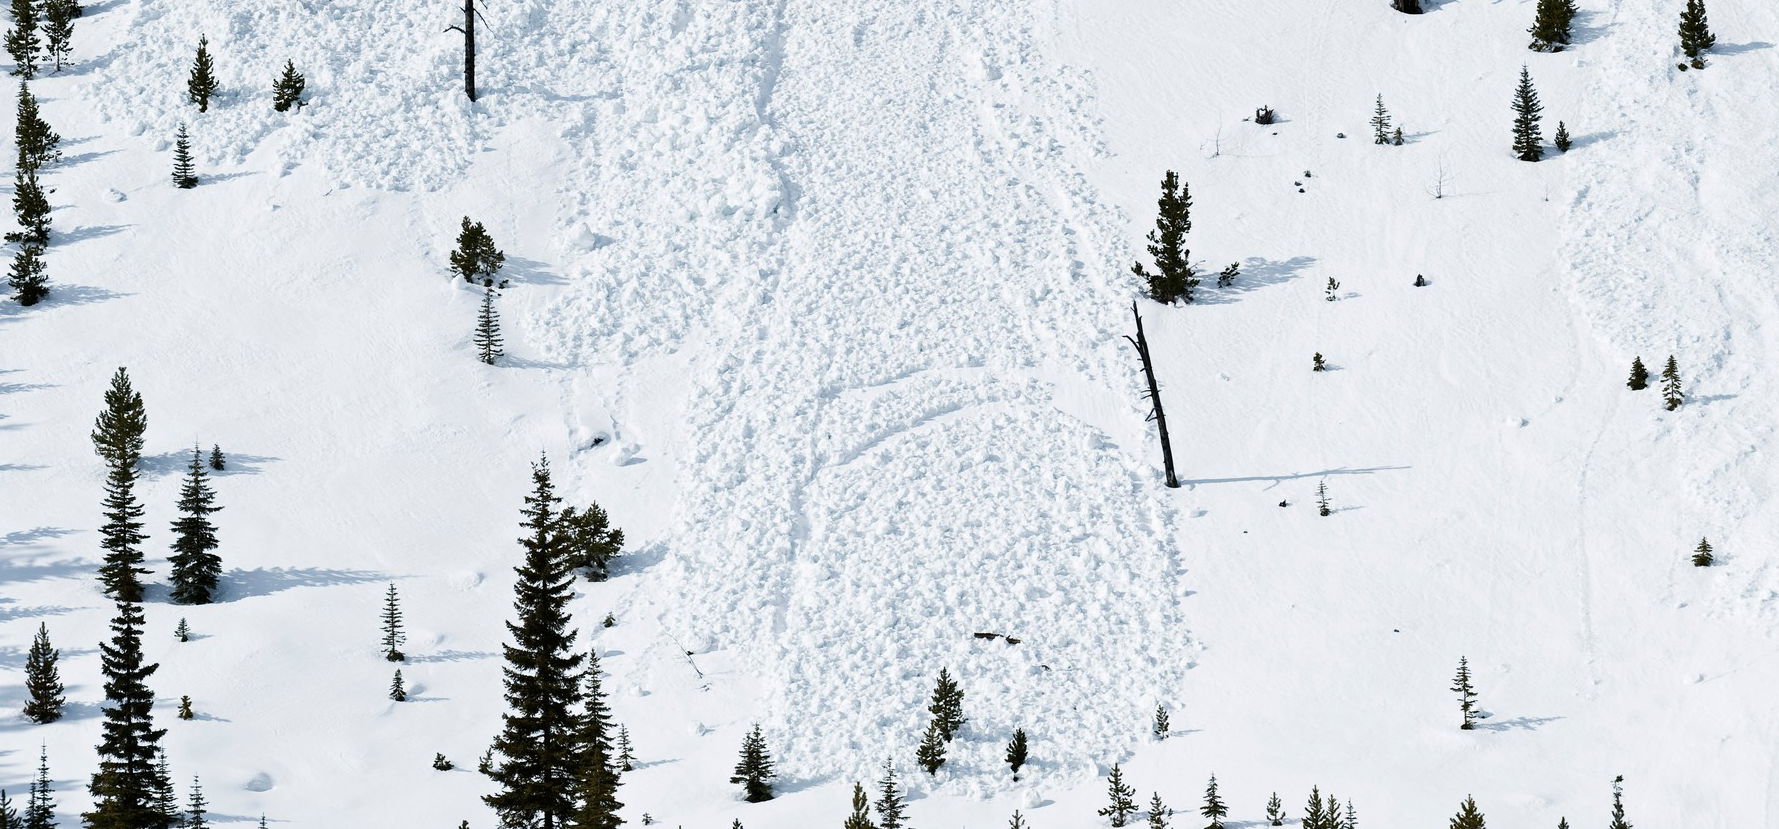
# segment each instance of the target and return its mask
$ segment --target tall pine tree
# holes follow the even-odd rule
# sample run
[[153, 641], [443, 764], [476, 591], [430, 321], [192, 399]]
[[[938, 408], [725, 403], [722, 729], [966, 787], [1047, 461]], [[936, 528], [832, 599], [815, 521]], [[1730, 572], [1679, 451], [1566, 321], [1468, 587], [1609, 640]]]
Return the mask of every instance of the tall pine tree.
[[1108, 817], [1111, 827], [1123, 827], [1137, 808], [1134, 798], [1136, 790], [1124, 783], [1120, 764], [1115, 764], [1108, 778], [1108, 805], [1098, 811], [1099, 816]]
[[1533, 36], [1529, 48], [1535, 51], [1544, 52], [1560, 52], [1571, 41], [1570, 26], [1573, 14], [1570, 10], [1570, 0], [1538, 0], [1533, 24], [1527, 31]]
[[1611, 819], [1608, 829], [1631, 829], [1631, 825], [1626, 819], [1626, 813], [1623, 802], [1623, 791], [1622, 784], [1624, 779], [1622, 775], [1617, 775], [1613, 781]]
[[405, 660], [405, 655], [399, 648], [405, 643], [399, 599], [395, 585], [391, 583], [387, 587], [382, 618], [382, 644], [384, 655], [387, 661], [398, 662]]
[[1204, 796], [1204, 804], [1200, 810], [1201, 815], [1211, 820], [1206, 829], [1223, 829], [1222, 818], [1226, 817], [1228, 812], [1227, 806], [1220, 796], [1216, 779], [1214, 773], [1210, 778]]
[[42, 117], [38, 101], [26, 82], [21, 80], [15, 109], [16, 115], [15, 137], [17, 148], [17, 166], [21, 168], [39, 169], [42, 165], [60, 158], [59, 146], [60, 138]]
[[1462, 803], [1458, 812], [1450, 821], [1449, 825], [1450, 829], [1486, 829], [1485, 820], [1473, 797], [1467, 796], [1466, 800]]
[[194, 445], [178, 504], [179, 518], [172, 523], [174, 553], [170, 558], [173, 602], [184, 604], [205, 604], [214, 601], [221, 572], [221, 558], [213, 552], [218, 546], [215, 527], [208, 517], [222, 508], [214, 504], [214, 494], [209, 485], [202, 451]]
[[23, 709], [24, 716], [35, 723], [46, 724], [60, 719], [65, 701], [64, 692], [65, 688], [59, 677], [59, 651], [51, 646], [46, 623], [40, 623], [40, 627], [27, 654], [25, 669], [28, 699]]
[[938, 719], [930, 721], [917, 748], [916, 757], [918, 765], [932, 777], [946, 761], [946, 743], [940, 729]]
[[19, 167], [15, 173], [15, 190], [13, 198], [15, 217], [21, 229], [7, 234], [5, 239], [23, 244], [47, 245], [49, 240], [50, 216], [51, 207], [34, 168]]
[[885, 759], [884, 774], [877, 784], [879, 795], [873, 805], [877, 812], [879, 829], [906, 829], [905, 804], [905, 795], [899, 785], [893, 761]]
[[23, 819], [24, 829], [55, 829], [55, 804], [47, 760], [47, 747], [40, 744], [40, 758], [36, 777], [30, 785], [29, 797]]
[[614, 722], [602, 688], [599, 663], [596, 653], [590, 653], [586, 662], [584, 706], [579, 723], [579, 760], [575, 782], [577, 809], [569, 824], [572, 829], [614, 829], [624, 822], [617, 813], [623, 805], [616, 797], [620, 776], [612, 738]]
[[39, 44], [37, 29], [38, 17], [34, 0], [11, 0], [11, 14], [14, 25], [5, 33], [4, 44], [15, 65], [14, 74], [28, 80], [35, 77]]
[[1146, 281], [1151, 299], [1164, 304], [1173, 304], [1176, 300], [1191, 304], [1194, 298], [1193, 291], [1200, 282], [1190, 264], [1190, 252], [1185, 246], [1185, 236], [1191, 229], [1190, 213], [1191, 201], [1188, 186], [1180, 182], [1177, 174], [1169, 169], [1162, 182], [1155, 229], [1149, 233], [1147, 249], [1154, 261], [1155, 272], [1148, 271], [1140, 261], [1132, 265], [1132, 273]]
[[188, 79], [187, 90], [188, 100], [198, 105], [200, 112], [206, 112], [211, 98], [219, 87], [214, 74], [214, 66], [208, 50], [207, 36], [201, 35]]
[[33, 306], [49, 295], [49, 284], [42, 256], [43, 247], [36, 244], [23, 244], [16, 255], [8, 273], [8, 284], [14, 292], [14, 298], [23, 307]]
[[497, 359], [504, 354], [497, 313], [494, 306], [495, 292], [493, 288], [485, 288], [485, 293], [480, 308], [473, 341], [477, 349], [478, 360], [488, 365], [494, 365]]
[[147, 423], [144, 403], [139, 393], [134, 390], [126, 368], [120, 367], [114, 373], [104, 397], [104, 408], [96, 420], [91, 437], [97, 454], [109, 464], [121, 463], [134, 467], [140, 459]]
[[59, 73], [70, 61], [74, 20], [82, 14], [79, 5], [73, 0], [44, 0], [43, 6], [44, 14], [43, 32], [45, 38], [44, 53], [53, 62], [55, 71]]
[[1679, 38], [1681, 50], [1689, 59], [1690, 65], [1696, 69], [1702, 69], [1705, 65], [1703, 54], [1715, 45], [1715, 35], [1709, 30], [1704, 0], [1687, 0], [1686, 5], [1681, 14], [1679, 26]]
[[101, 645], [101, 671], [105, 677], [102, 740], [97, 748], [99, 763], [89, 785], [93, 809], [83, 815], [88, 829], [170, 829], [170, 825], [155, 807], [154, 794], [165, 782], [155, 765], [159, 742], [165, 731], [154, 727], [153, 712], [154, 695], [145, 682], [159, 667], [144, 662], [140, 639], [144, 621], [141, 606], [132, 601], [119, 601], [117, 616], [111, 621], [112, 641]]
[[1521, 74], [1512, 105], [1515, 115], [1513, 126], [1513, 151], [1518, 160], [1534, 162], [1539, 161], [1543, 153], [1540, 123], [1542, 108], [1530, 77], [1528, 68], [1523, 65]]
[[198, 777], [194, 776], [188, 800], [188, 808], [181, 829], [208, 829], [207, 814], [207, 802], [203, 795], [201, 785]]
[[573, 651], [577, 631], [571, 628], [567, 606], [572, 596], [573, 577], [564, 564], [559, 537], [557, 498], [546, 457], [532, 466], [533, 491], [524, 498], [524, 559], [517, 568], [514, 607], [517, 619], [506, 624], [511, 643], [503, 645], [506, 711], [502, 732], [492, 747], [503, 759], [489, 774], [500, 790], [483, 798], [507, 829], [555, 829], [566, 825], [575, 810], [574, 785], [580, 757], [576, 708], [582, 700], [580, 668], [586, 657]]
[[730, 783], [742, 785], [745, 799], [751, 803], [764, 802], [775, 797], [771, 782], [777, 775], [760, 727], [757, 722], [744, 738], [738, 761], [730, 779]]
[[174, 162], [172, 181], [178, 189], [194, 189], [198, 183], [198, 178], [195, 172], [195, 164], [191, 151], [189, 136], [186, 125], [182, 122], [177, 129], [174, 145]]
[[863, 785], [855, 780], [851, 801], [852, 810], [843, 824], [842, 829], [879, 829], [870, 821], [869, 804]]
[[1462, 717], [1461, 730], [1473, 730], [1477, 716], [1476, 694], [1472, 685], [1471, 677], [1466, 658], [1461, 656], [1451, 691], [1458, 695]]
[[1671, 354], [1661, 375], [1662, 381], [1662, 390], [1665, 407], [1670, 411], [1676, 410], [1684, 402], [1684, 395], [1675, 357]]
[[143, 595], [141, 576], [150, 572], [141, 566], [145, 556], [140, 548], [146, 536], [142, 533], [144, 509], [135, 496], [134, 488], [138, 475], [134, 462], [111, 462], [108, 469], [103, 504], [104, 524], [100, 527], [101, 544], [105, 552], [99, 575], [105, 593], [120, 602], [140, 602]]
[[932, 722], [941, 740], [948, 742], [953, 739], [961, 728], [967, 721], [962, 712], [963, 692], [950, 675], [947, 668], [942, 667], [935, 684], [928, 710], [932, 717]]

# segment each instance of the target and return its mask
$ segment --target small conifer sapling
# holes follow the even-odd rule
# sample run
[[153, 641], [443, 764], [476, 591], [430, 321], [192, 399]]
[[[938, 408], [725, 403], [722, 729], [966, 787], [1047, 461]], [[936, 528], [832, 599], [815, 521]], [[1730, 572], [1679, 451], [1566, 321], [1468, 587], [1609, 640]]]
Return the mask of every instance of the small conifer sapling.
[[1462, 803], [1458, 812], [1450, 821], [1450, 829], [1487, 829], [1484, 816], [1478, 807], [1473, 797], [1467, 796], [1466, 800]]
[[1671, 355], [1668, 359], [1661, 376], [1663, 383], [1662, 391], [1666, 410], [1673, 411], [1679, 408], [1685, 399], [1675, 357]]
[[200, 112], [206, 112], [211, 98], [219, 88], [214, 73], [214, 67], [208, 48], [207, 36], [201, 35], [192, 66], [188, 77], [187, 92], [189, 102], [197, 104]]
[[1477, 713], [1476, 694], [1472, 685], [1471, 677], [1466, 658], [1461, 656], [1460, 661], [1451, 690], [1458, 695], [1462, 719], [1460, 728], [1465, 731], [1474, 729]]
[[1566, 123], [1560, 120], [1554, 137], [1553, 141], [1559, 152], [1565, 153], [1572, 147], [1573, 143], [1572, 138], [1566, 127]]
[[45, 724], [59, 720], [63, 712], [65, 688], [59, 677], [59, 651], [51, 645], [46, 623], [41, 623], [28, 652], [25, 665], [27, 700], [23, 709], [24, 716], [34, 723]]
[[479, 311], [473, 341], [477, 349], [477, 359], [487, 365], [494, 365], [499, 358], [504, 355], [502, 339], [499, 328], [498, 313], [494, 306], [495, 292], [491, 287], [486, 289]]
[[1152, 797], [1147, 813], [1148, 829], [1169, 829], [1169, 824], [1167, 819], [1171, 814], [1171, 810], [1165, 805], [1158, 792], [1152, 792]]
[[1108, 818], [1112, 827], [1124, 827], [1137, 808], [1135, 801], [1135, 790], [1124, 782], [1120, 764], [1115, 764], [1108, 778], [1108, 805], [1097, 812], [1100, 816]]
[[1327, 370], [1325, 359], [1320, 352], [1313, 353], [1312, 364], [1312, 372], [1323, 372]]
[[1527, 67], [1523, 65], [1512, 103], [1512, 108], [1515, 114], [1512, 131], [1513, 137], [1512, 150], [1519, 160], [1533, 162], [1541, 160], [1543, 152], [1540, 123], [1542, 108]]
[[195, 172], [195, 163], [193, 159], [186, 125], [181, 122], [176, 133], [174, 148], [174, 163], [172, 179], [176, 187], [182, 189], [191, 189], [197, 186], [198, 178]]
[[46, 269], [43, 262], [41, 245], [28, 243], [23, 245], [15, 256], [8, 275], [8, 284], [13, 290], [15, 299], [21, 306], [30, 307], [40, 302], [48, 296], [50, 292]]
[[1634, 357], [1627, 385], [1631, 390], [1642, 390], [1646, 388], [1649, 376], [1649, 372], [1641, 362], [1640, 357]]
[[407, 694], [401, 670], [397, 669], [394, 674], [389, 691], [389, 698], [399, 702], [407, 700]]
[[1613, 781], [1611, 819], [1608, 829], [1631, 829], [1631, 825], [1627, 820], [1622, 796], [1623, 792], [1622, 784], [1624, 779], [1622, 775], [1617, 775]]
[[1147, 283], [1150, 299], [1163, 304], [1172, 304], [1177, 301], [1190, 304], [1194, 298], [1194, 290], [1200, 282], [1190, 264], [1190, 252], [1185, 246], [1185, 235], [1191, 231], [1190, 211], [1191, 201], [1188, 185], [1180, 181], [1176, 172], [1168, 170], [1162, 181], [1155, 228], [1149, 233], [1147, 249], [1153, 259], [1155, 271], [1151, 272], [1141, 262], [1133, 263], [1132, 273]]
[[1325, 300], [1331, 302], [1337, 301], [1338, 297], [1337, 292], [1341, 287], [1341, 283], [1332, 277], [1328, 277], [1325, 286]]
[[273, 86], [273, 104], [275, 111], [286, 112], [294, 107], [299, 109], [305, 102], [302, 98], [306, 83], [305, 77], [295, 69], [293, 61], [288, 59], [282, 73]]
[[178, 718], [184, 720], [189, 720], [194, 719], [195, 714], [192, 708], [192, 702], [189, 695], [182, 695], [178, 706], [177, 713]]
[[879, 794], [873, 805], [877, 813], [879, 829], [905, 829], [905, 796], [899, 784], [893, 762], [887, 759], [883, 765], [884, 773], [877, 786]]
[[226, 468], [226, 458], [219, 445], [213, 444], [213, 448], [209, 456], [209, 464], [211, 469], [215, 471], [224, 471]]
[[931, 720], [917, 748], [916, 757], [918, 765], [932, 777], [946, 761], [946, 743], [940, 730], [938, 720]]
[[47, 747], [40, 744], [40, 757], [36, 777], [29, 786], [29, 796], [23, 817], [25, 829], [55, 829], [54, 813], [55, 807], [52, 785], [47, 762]]
[[1374, 143], [1378, 145], [1384, 145], [1389, 143], [1391, 124], [1391, 119], [1385, 107], [1380, 93], [1376, 99], [1374, 114], [1370, 122], [1374, 132]]
[[405, 654], [399, 649], [405, 640], [402, 624], [402, 615], [395, 585], [391, 582], [387, 588], [381, 622], [383, 634], [382, 641], [384, 656], [387, 661], [398, 662], [405, 661]]
[[1318, 515], [1324, 517], [1331, 515], [1331, 510], [1325, 481], [1318, 481], [1317, 496]]
[[1214, 773], [1210, 778], [1204, 796], [1204, 803], [1200, 810], [1201, 815], [1211, 820], [1205, 829], [1223, 829], [1222, 818], [1226, 817], [1228, 813], [1227, 806], [1220, 796], [1216, 779]]
[[448, 771], [454, 769], [454, 764], [441, 753], [436, 753], [432, 763], [432, 768], [441, 771]]
[[1271, 794], [1267, 803], [1265, 816], [1270, 826], [1283, 826], [1286, 815], [1280, 798], [1276, 791]]
[[1692, 564], [1697, 567], [1710, 567], [1714, 562], [1713, 549], [1706, 538], [1701, 538], [1691, 557]]
[[1021, 768], [1027, 761], [1028, 744], [1026, 735], [1023, 729], [1016, 729], [1013, 737], [1007, 747], [1004, 758], [1010, 767], [1013, 781], [1019, 780], [1019, 772]]
[[870, 818], [869, 802], [861, 782], [855, 781], [851, 798], [851, 811], [843, 824], [842, 829], [876, 829]]
[[950, 742], [967, 721], [962, 712], [962, 704], [964, 693], [951, 676], [947, 668], [942, 667], [937, 679], [928, 710], [932, 717], [933, 729], [943, 741]]
[[174, 632], [176, 639], [182, 643], [190, 641], [191, 633], [187, 619], [182, 617], [179, 621]]
[[773, 799], [774, 795], [771, 782], [776, 775], [768, 749], [759, 725], [755, 724], [752, 729], [744, 738], [738, 762], [730, 779], [731, 784], [742, 784], [745, 800], [755, 803]]
[[1704, 0], [1688, 0], [1680, 16], [1679, 33], [1680, 47], [1693, 69], [1702, 69], [1705, 65], [1703, 54], [1715, 45], [1715, 36], [1710, 30], [1707, 19]]
[[496, 248], [491, 237], [480, 222], [472, 222], [466, 215], [462, 220], [456, 248], [449, 256], [450, 269], [468, 282], [486, 287], [495, 287], [494, 277], [504, 264], [504, 253]]
[[201, 784], [198, 778], [194, 776], [185, 817], [181, 825], [185, 829], [207, 829], [208, 825], [206, 808], [207, 802], [202, 792]]
[[1168, 711], [1164, 705], [1158, 703], [1154, 711], [1153, 718], [1152, 732], [1155, 740], [1165, 740], [1171, 732], [1171, 728]]

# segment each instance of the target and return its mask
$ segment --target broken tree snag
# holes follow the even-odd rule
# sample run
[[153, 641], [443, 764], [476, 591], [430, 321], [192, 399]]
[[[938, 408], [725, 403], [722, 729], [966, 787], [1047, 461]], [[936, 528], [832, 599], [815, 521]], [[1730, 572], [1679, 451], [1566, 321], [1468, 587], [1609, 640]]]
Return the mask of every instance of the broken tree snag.
[[1180, 486], [1175, 471], [1168, 431], [1153, 365], [1137, 303], [1133, 301], [1132, 309], [1137, 331], [1135, 338], [1126, 337], [1136, 348], [1142, 363], [1147, 385], [1146, 395], [1152, 405], [1150, 418], [1157, 423], [1162, 453], [1167, 487], [1176, 488]]
[[977, 639], [989, 640], [992, 641], [998, 639], [1003, 640], [1011, 645], [1019, 644], [1021, 640], [1013, 637], [1002, 634], [990, 632], [976, 632], [972, 635]]
[[464, 0], [464, 22], [462, 26], [451, 25], [444, 31], [456, 31], [463, 34], [465, 55], [464, 64], [464, 84], [466, 96], [473, 102], [477, 99], [476, 82], [476, 54], [475, 21], [480, 14], [475, 5], [475, 0]]

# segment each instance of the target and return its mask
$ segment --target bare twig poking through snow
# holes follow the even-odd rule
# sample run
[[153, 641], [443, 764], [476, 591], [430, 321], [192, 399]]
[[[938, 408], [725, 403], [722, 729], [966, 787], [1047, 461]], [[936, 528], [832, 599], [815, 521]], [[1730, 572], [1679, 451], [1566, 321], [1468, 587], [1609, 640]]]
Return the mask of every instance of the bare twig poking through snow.
[[1152, 405], [1151, 418], [1157, 423], [1162, 451], [1166, 482], [1166, 487], [1175, 488], [1180, 486], [1175, 472], [1169, 437], [1157, 382], [1145, 336], [1141, 316], [1134, 301], [1132, 307], [1137, 330], [1136, 338], [1126, 337], [1136, 348], [1141, 359], [1148, 387], [1147, 396]]

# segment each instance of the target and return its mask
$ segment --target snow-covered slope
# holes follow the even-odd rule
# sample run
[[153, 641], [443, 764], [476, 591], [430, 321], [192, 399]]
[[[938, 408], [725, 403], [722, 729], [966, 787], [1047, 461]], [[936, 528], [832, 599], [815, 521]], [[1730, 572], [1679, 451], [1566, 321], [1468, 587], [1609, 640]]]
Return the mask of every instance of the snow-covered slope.
[[[1243, 821], [1276, 789], [1295, 813], [1312, 783], [1354, 800], [1367, 824], [1442, 822], [1469, 793], [1502, 825], [1602, 820], [1611, 777], [1626, 774], [1636, 823], [1760, 827], [1779, 815], [1773, 716], [1764, 707], [1776, 618], [1770, 449], [1774, 239], [1779, 11], [1749, 0], [1713, 4], [1719, 49], [1703, 73], [1672, 70], [1672, 8], [1588, 2], [1576, 49], [1550, 56], [1523, 49], [1532, 3], [1445, 2], [1412, 19], [1371, 3], [748, 0], [606, 3], [527, 0], [487, 8], [480, 103], [461, 98], [451, 5], [109, 0], [79, 22], [76, 69], [35, 85], [70, 157], [54, 169], [56, 295], [41, 308], [0, 307], [0, 703], [16, 705], [24, 647], [41, 619], [63, 649], [73, 714], [54, 726], [0, 723], [0, 786], [18, 790], [47, 742], [67, 822], [84, 804], [100, 699], [96, 651], [110, 612], [93, 579], [101, 470], [86, 435], [111, 369], [127, 364], [148, 404], [150, 549], [163, 549], [184, 447], [220, 442], [236, 465], [218, 481], [228, 601], [196, 609], [151, 602], [151, 650], [175, 773], [202, 775], [218, 813], [308, 825], [492, 825], [479, 775], [429, 769], [433, 751], [468, 769], [499, 725], [499, 657], [527, 462], [547, 451], [570, 502], [599, 501], [630, 536], [633, 555], [576, 603], [583, 641], [598, 646], [644, 765], [626, 778], [627, 816], [689, 826], [797, 827], [838, 823], [848, 785], [891, 754], [909, 772], [933, 674], [946, 665], [963, 681], [969, 724], [939, 778], [917, 780], [916, 825], [999, 826], [1017, 805], [1039, 826], [1092, 826], [1111, 762], [1182, 808], [1214, 770]], [[1164, 490], [1128, 344], [1129, 274], [1166, 168], [1192, 184], [1196, 257], [1243, 264], [1243, 281], [1188, 308], [1145, 307], [1186, 487]], [[504, 365], [474, 363], [467, 340], [478, 296], [442, 272], [462, 215], [484, 221], [509, 256]], [[1534, 166], [1507, 154], [1508, 98], [1522, 62], [1577, 146]], [[741, 732], [757, 720], [781, 758], [786, 798], [745, 806], [725, 782]], [[414, 701], [389, 703], [374, 621], [386, 582], [406, 597]], [[1674, 414], [1621, 382], [1633, 354], [1652, 364], [1678, 356], [1692, 401]], [[209, 34], [225, 95], [202, 116], [180, 98], [197, 33]], [[1488, 721], [1461, 733], [1447, 685], [1460, 653], [1475, 667]], [[193, 192], [166, 186], [167, 138], [189, 122], [206, 182]], [[312, 107], [272, 114], [263, 92], [287, 56], [309, 73]], [[1017, 785], [1002, 774], [1000, 749], [1015, 726], [1032, 733], [1034, 769]], [[1405, 128], [1407, 147], [1372, 146], [1364, 124], [1379, 93]], [[1702, 534], [1720, 548], [1723, 566], [1695, 571], [1683, 556]], [[1145, 742], [1155, 704], [1173, 708], [1174, 739]], [[1337, 512], [1321, 519], [1309, 504], [1325, 480]], [[169, 631], [184, 615], [203, 638], [178, 645]], [[1284, 116], [1271, 128], [1243, 120], [1262, 103]], [[170, 720], [181, 693], [205, 716]]]

